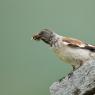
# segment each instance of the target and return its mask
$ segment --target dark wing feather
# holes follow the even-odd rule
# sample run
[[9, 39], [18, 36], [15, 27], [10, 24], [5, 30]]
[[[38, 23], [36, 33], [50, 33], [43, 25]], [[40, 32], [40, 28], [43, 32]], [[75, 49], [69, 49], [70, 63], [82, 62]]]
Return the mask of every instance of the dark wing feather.
[[89, 45], [90, 44], [86, 45], [83, 49], [87, 49], [93, 52], [95, 52], [95, 46]]

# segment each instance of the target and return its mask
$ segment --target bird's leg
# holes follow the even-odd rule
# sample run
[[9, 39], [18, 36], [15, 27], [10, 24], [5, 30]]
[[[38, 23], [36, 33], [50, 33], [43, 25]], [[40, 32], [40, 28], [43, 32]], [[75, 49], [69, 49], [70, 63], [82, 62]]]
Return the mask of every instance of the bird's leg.
[[68, 75], [68, 79], [69, 78], [73, 75], [73, 71], [77, 70], [76, 69], [74, 65], [72, 65], [73, 69]]
[[73, 71], [68, 74], [68, 78], [70, 78], [73, 74], [73, 72], [82, 66], [83, 62], [81, 59], [80, 61], [76, 62], [79, 64], [76, 66], [72, 65], [73, 69]]
[[[72, 71], [68, 74], [68, 78], [69, 78], [73, 75], [73, 71], [75, 71], [76, 69], [74, 65], [72, 65], [73, 69], [74, 70]], [[58, 80], [60, 82], [66, 77], [63, 77]]]
[[[73, 75], [73, 72], [82, 66], [83, 62], [82, 60], [78, 60], [77, 63], [79, 65], [72, 65], [73, 69], [68, 75], [68, 79], [69, 78]], [[59, 83], [60, 82], [66, 77], [61, 77], [63, 78], [59, 79]]]
[[[69, 78], [73, 75], [73, 71], [75, 71], [76, 69], [74, 65], [72, 65], [73, 69], [74, 70], [72, 71], [68, 74], [68, 78]], [[63, 77], [58, 80], [60, 82], [66, 77]]]

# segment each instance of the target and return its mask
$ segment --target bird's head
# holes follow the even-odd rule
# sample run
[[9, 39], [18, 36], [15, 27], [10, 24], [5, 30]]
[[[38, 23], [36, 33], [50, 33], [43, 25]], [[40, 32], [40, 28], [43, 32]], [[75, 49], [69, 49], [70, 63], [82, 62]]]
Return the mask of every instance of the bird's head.
[[48, 29], [44, 29], [40, 31], [40, 32], [33, 36], [34, 41], [35, 40], [39, 40], [37, 41], [41, 40], [50, 45], [52, 45], [51, 41], [52, 43], [52, 39], [54, 35], [52, 31]]

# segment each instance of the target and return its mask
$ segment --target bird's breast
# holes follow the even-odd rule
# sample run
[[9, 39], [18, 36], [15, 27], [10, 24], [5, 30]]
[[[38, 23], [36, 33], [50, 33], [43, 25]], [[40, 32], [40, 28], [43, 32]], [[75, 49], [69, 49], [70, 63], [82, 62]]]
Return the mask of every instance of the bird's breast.
[[77, 61], [81, 61], [80, 60], [84, 62], [91, 59], [90, 52], [90, 51], [84, 49], [74, 48], [66, 47], [62, 47], [60, 48], [53, 48], [53, 50], [55, 53], [63, 62], [68, 63], [74, 65], [75, 65], [79, 62]]
[[69, 50], [62, 48], [54, 48], [53, 50], [56, 55], [63, 61], [66, 63], [73, 63], [74, 59], [73, 59], [71, 54], [70, 54]]

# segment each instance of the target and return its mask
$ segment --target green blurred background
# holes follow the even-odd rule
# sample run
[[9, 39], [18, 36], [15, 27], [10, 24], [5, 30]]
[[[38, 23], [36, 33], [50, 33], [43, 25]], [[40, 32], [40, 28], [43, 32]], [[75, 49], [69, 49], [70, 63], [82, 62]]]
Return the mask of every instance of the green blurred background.
[[42, 42], [31, 41], [31, 36], [37, 32], [44, 28], [49, 28], [61, 35], [65, 35], [74, 37], [83, 40], [92, 44], [95, 44], [95, 0], [0, 0], [0, 95], [50, 95], [49, 90], [50, 85], [55, 81], [69, 73], [72, 69], [70, 65], [66, 64], [62, 64], [62, 63], [53, 53], [49, 47]]

